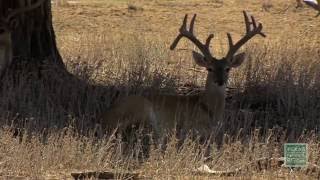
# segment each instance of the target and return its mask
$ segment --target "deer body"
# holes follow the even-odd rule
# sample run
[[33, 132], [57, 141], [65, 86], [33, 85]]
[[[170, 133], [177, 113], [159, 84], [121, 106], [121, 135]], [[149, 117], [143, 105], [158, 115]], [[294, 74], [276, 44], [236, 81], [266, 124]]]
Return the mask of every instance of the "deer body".
[[[219, 122], [223, 121], [223, 116], [225, 108], [226, 86], [229, 76], [230, 70], [241, 65], [245, 58], [245, 53], [236, 54], [237, 50], [249, 40], [256, 35], [266, 36], [262, 32], [262, 23], [257, 24], [253, 16], [249, 17], [244, 10], [244, 16], [246, 28], [246, 34], [238, 42], [234, 44], [231, 35], [227, 34], [229, 45], [229, 50], [226, 56], [219, 60], [213, 57], [209, 49], [210, 42], [214, 35], [209, 35], [205, 43], [202, 43], [194, 36], [193, 31], [196, 15], [193, 16], [188, 30], [187, 27], [187, 14], [184, 19], [178, 35], [170, 47], [171, 50], [174, 50], [181, 38], [185, 37], [195, 44], [200, 49], [201, 53], [193, 51], [193, 58], [197, 65], [206, 68], [208, 72], [206, 81], [205, 90], [202, 94], [191, 96], [182, 96], [157, 94], [146, 96], [139, 96], [129, 97], [121, 102], [120, 101], [110, 108], [109, 112], [106, 112], [102, 119], [105, 122], [114, 120], [120, 124], [131, 124], [127, 121], [119, 120], [122, 117], [132, 117], [143, 120], [142, 122], [151, 124], [155, 132], [160, 136], [165, 135], [167, 131], [177, 127], [185, 131], [199, 132], [201, 136], [209, 137], [217, 126]], [[119, 113], [114, 113], [115, 110]]]
[[217, 124], [218, 122], [223, 120], [223, 115], [225, 104], [225, 86], [218, 86], [213, 83], [208, 78], [206, 85], [206, 91], [198, 95], [185, 96], [181, 95], [178, 96], [174, 95], [157, 95], [144, 97], [152, 104], [155, 116], [158, 123], [158, 130], [156, 130], [162, 134], [166, 134], [166, 132], [171, 130], [177, 128], [188, 131], [188, 130], [201, 131], [201, 134], [210, 135], [212, 130]]
[[100, 117], [101, 122], [100, 123], [103, 130], [108, 130], [112, 131], [112, 129], [119, 128], [117, 129], [123, 130], [129, 126], [138, 123], [144, 123], [149, 124], [153, 127], [157, 127], [158, 125], [156, 121], [155, 120], [153, 106], [151, 102], [147, 99], [140, 96], [128, 96], [130, 97], [123, 98], [118, 101], [114, 104], [112, 106], [109, 110], [102, 114], [101, 119]]
[[225, 100], [225, 87], [211, 87], [210, 92], [206, 92], [198, 95], [187, 96], [165, 95], [160, 94], [147, 96], [131, 96], [121, 99], [110, 108], [111, 109], [102, 115], [102, 128], [104, 129], [120, 127], [121, 130], [131, 124], [140, 123], [146, 123], [150, 124], [157, 135], [161, 136], [175, 128], [179, 127], [179, 129], [190, 130], [201, 130], [202, 134], [210, 135], [212, 129], [217, 123], [223, 119], [223, 115]]

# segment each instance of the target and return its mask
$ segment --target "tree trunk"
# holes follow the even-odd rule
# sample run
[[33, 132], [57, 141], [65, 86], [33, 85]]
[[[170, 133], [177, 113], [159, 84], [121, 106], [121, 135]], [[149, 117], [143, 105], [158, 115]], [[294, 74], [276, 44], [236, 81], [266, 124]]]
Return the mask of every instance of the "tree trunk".
[[[67, 117], [52, 118], [50, 120], [50, 114], [46, 112], [49, 110], [53, 112], [60, 108], [73, 114], [80, 114], [80, 110], [76, 111], [81, 105], [80, 103], [77, 108], [71, 105], [82, 95], [86, 93], [87, 84], [68, 73], [63, 62], [56, 45], [55, 35], [52, 22], [51, 0], [0, 0], [0, 100], [0, 112], [9, 112], [8, 117], [12, 118], [15, 114], [19, 114], [19, 118], [15, 120], [14, 124], [22, 127], [26, 124], [24, 120], [25, 117], [35, 117], [29, 123], [29, 127], [46, 128], [55, 125], [63, 126], [67, 120]], [[0, 125], [3, 124], [3, 118], [0, 114]], [[80, 91], [76, 91], [75, 86]]]
[[[104, 95], [109, 92], [109, 88], [89, 84], [85, 81], [78, 78], [67, 71], [56, 45], [55, 35], [52, 23], [51, 0], [0, 0], [0, 113], [0, 125], [6, 123], [1, 120], [13, 118], [12, 123], [18, 127], [31, 127], [29, 129], [39, 129], [53, 127], [63, 127], [70, 122], [70, 116], [82, 118], [74, 122], [79, 129], [88, 129], [95, 125], [96, 120], [95, 116], [99, 113], [98, 102], [109, 102], [105, 99], [112, 95]], [[26, 123], [25, 117], [31, 117]], [[3, 74], [2, 69], [6, 69]], [[6, 68], [2, 68], [5, 64]]]
[[[13, 18], [8, 20], [8, 23], [12, 24], [16, 23], [16, 27], [10, 29], [11, 33], [12, 53], [12, 64], [20, 63], [21, 60], [26, 60], [31, 63], [32, 62], [40, 65], [44, 64], [45, 61], [51, 64], [57, 65], [60, 69], [61, 68], [65, 69], [65, 67], [56, 45], [55, 35], [52, 23], [51, 2], [50, 0], [46, 0], [37, 7], [22, 13], [16, 14]], [[32, 5], [38, 2], [40, 0], [0, 0], [0, 18], [6, 18], [8, 14], [14, 10], [24, 8]]]

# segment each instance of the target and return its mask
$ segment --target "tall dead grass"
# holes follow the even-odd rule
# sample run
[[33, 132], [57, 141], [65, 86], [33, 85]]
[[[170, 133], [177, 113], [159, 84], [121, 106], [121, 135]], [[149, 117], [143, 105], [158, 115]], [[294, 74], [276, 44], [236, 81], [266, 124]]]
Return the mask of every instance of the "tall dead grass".
[[[232, 72], [229, 86], [237, 88], [230, 93], [227, 103], [225, 122], [219, 133], [225, 134], [221, 148], [211, 145], [211, 157], [205, 156], [205, 146], [196, 139], [188, 138], [182, 142], [170, 134], [165, 150], [150, 145], [149, 157], [143, 161], [135, 156], [144, 150], [139, 140], [129, 152], [124, 152], [124, 142], [119, 137], [112, 135], [98, 139], [93, 132], [97, 118], [101, 112], [106, 111], [112, 102], [119, 97], [155, 91], [170, 93], [179, 93], [180, 87], [186, 83], [198, 88], [204, 84], [205, 73], [200, 73], [193, 63], [190, 53], [185, 51], [170, 52], [162, 39], [151, 40], [126, 34], [106, 35], [83, 34], [81, 35], [65, 36], [58, 40], [68, 70], [78, 78], [74, 79], [54, 68], [49, 64], [43, 66], [40, 75], [29, 71], [23, 71], [14, 79], [9, 75], [5, 78], [0, 93], [0, 122], [2, 126], [0, 130], [0, 176], [21, 176], [41, 179], [54, 175], [59, 178], [68, 177], [71, 171], [103, 171], [107, 170], [122, 171], [132, 170], [140, 172], [142, 176], [162, 179], [198, 177], [192, 170], [205, 162], [217, 170], [233, 170], [243, 166], [243, 171], [236, 175], [244, 177], [261, 178], [283, 176], [291, 178], [300, 178], [304, 176], [300, 171], [287, 175], [287, 170], [269, 165], [249, 164], [260, 158], [277, 158], [283, 155], [283, 142], [304, 142], [309, 144], [309, 162], [319, 165], [319, 155], [320, 95], [320, 68], [317, 36], [312, 40], [285, 38], [252, 44], [243, 50], [249, 55], [244, 66]], [[319, 177], [319, 171], [308, 173]], [[260, 169], [268, 169], [264, 174]]]

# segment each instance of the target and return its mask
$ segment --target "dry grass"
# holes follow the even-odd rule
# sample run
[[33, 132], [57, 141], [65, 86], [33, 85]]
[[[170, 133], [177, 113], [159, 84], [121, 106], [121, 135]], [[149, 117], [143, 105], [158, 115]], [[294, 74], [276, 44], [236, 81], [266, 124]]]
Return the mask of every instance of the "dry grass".
[[[105, 5], [98, 1], [90, 4], [86, 1], [79, 1], [81, 4], [55, 9], [55, 22], [59, 46], [68, 70], [80, 79], [75, 79], [47, 64], [41, 71], [41, 79], [38, 74], [22, 70], [18, 80], [13, 80], [11, 75], [7, 76], [0, 92], [0, 173], [0, 177], [11, 179], [15, 177], [35, 179], [71, 179], [70, 173], [77, 171], [138, 171], [142, 177], [158, 179], [215, 179], [220, 177], [200, 176], [191, 171], [205, 162], [215, 170], [233, 170], [240, 167], [244, 170], [234, 175], [240, 179], [267, 179], [276, 178], [299, 179], [319, 179], [319, 171], [296, 170], [292, 173], [272, 163], [254, 163], [258, 159], [283, 157], [283, 142], [303, 142], [309, 145], [309, 163], [319, 165], [320, 90], [319, 36], [316, 32], [320, 25], [316, 19], [310, 17], [314, 12], [307, 9], [295, 10], [294, 3], [285, 11], [280, 11], [290, 5], [289, 1], [278, 3], [274, 2], [269, 12], [261, 12], [261, 4], [247, 1], [222, 1], [224, 2], [194, 0], [195, 1], [135, 1], [125, 2], [109, 1]], [[240, 10], [246, 6], [264, 23], [268, 39], [256, 39], [243, 50], [249, 55], [244, 66], [232, 72], [229, 86], [238, 88], [232, 93], [232, 98], [227, 100], [226, 119], [220, 133], [225, 133], [222, 147], [211, 146], [210, 158], [206, 157], [206, 147], [195, 138], [188, 138], [181, 142], [175, 136], [169, 135], [165, 150], [150, 145], [149, 158], [139, 156], [144, 153], [142, 141], [129, 145], [132, 151], [128, 151], [126, 142], [110, 132], [108, 136], [97, 138], [94, 133], [94, 123], [101, 112], [105, 111], [115, 99], [115, 95], [122, 96], [160, 90], [177, 94], [183, 84], [192, 84], [196, 87], [204, 84], [205, 73], [201, 73], [201, 69], [194, 65], [189, 51], [168, 51], [168, 45], [177, 31], [178, 21], [185, 12], [194, 12], [194, 6], [198, 6], [199, 20], [197, 27], [200, 36], [205, 36], [208, 31], [217, 32], [218, 39], [214, 45], [216, 54], [221, 57], [225, 51], [224, 33], [232, 30], [237, 38], [244, 31], [239, 29]], [[128, 12], [128, 5], [142, 7], [141, 11]], [[192, 49], [191, 44], [186, 42], [179, 47]], [[180, 12], [176, 17], [171, 15]], [[218, 10], [212, 12], [211, 7]]]

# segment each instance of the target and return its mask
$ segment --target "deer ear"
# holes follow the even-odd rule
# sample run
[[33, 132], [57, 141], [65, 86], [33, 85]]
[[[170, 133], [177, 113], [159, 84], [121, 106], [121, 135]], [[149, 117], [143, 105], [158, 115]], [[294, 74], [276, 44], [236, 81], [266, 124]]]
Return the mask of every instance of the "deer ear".
[[192, 54], [195, 61], [197, 65], [204, 67], [208, 67], [208, 65], [206, 61], [204, 56], [201, 54], [195, 51], [192, 51]]
[[236, 54], [235, 57], [234, 55], [231, 61], [231, 67], [235, 68], [240, 66], [244, 61], [246, 57], [246, 54], [244, 53], [238, 53], [240, 54]]

